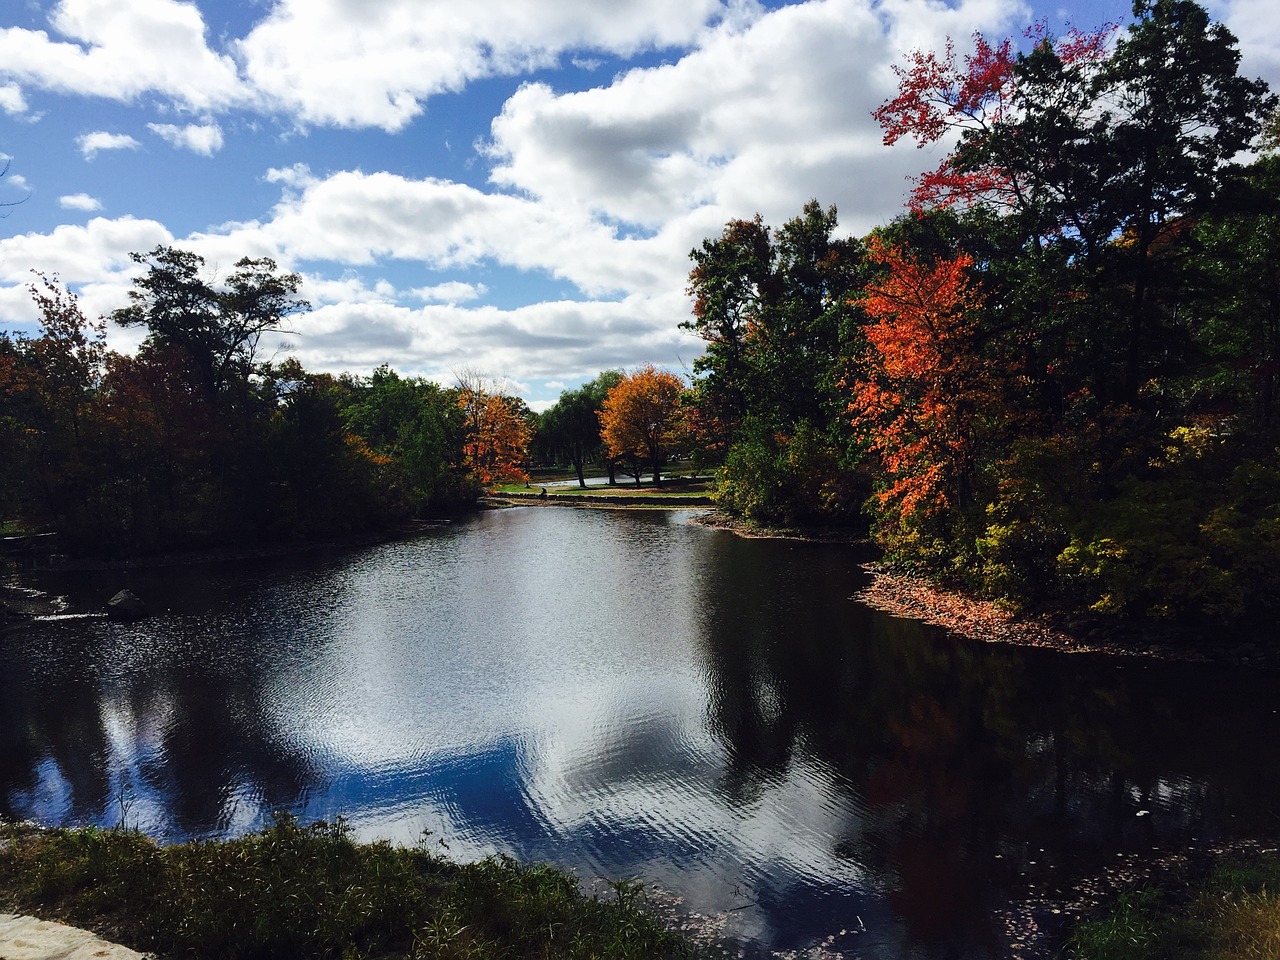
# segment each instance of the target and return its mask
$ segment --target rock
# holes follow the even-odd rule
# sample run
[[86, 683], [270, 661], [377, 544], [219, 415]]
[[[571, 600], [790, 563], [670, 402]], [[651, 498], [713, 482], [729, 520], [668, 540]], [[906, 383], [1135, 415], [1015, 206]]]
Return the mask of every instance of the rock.
[[106, 603], [106, 612], [109, 619], [123, 621], [135, 621], [145, 619], [148, 615], [145, 603], [130, 590], [126, 589], [120, 591]]

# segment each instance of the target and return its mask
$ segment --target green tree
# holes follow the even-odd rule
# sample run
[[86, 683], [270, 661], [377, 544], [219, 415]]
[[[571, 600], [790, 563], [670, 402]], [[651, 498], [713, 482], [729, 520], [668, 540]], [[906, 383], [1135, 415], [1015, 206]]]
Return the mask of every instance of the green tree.
[[603, 374], [575, 390], [564, 390], [556, 403], [543, 414], [538, 429], [541, 444], [553, 457], [565, 459], [572, 464], [581, 487], [585, 488], [585, 464], [606, 452], [601, 434], [600, 415], [605, 398], [621, 376], [621, 371], [610, 371], [618, 374], [617, 378]]
[[281, 274], [271, 258], [243, 258], [235, 264], [235, 271], [220, 285], [206, 275], [205, 260], [197, 254], [160, 245], [147, 254], [133, 253], [130, 258], [146, 268], [129, 294], [130, 306], [114, 311], [111, 319], [124, 326], [144, 326], [148, 331], [148, 342], [152, 347], [177, 349], [190, 360], [194, 380], [210, 401], [217, 399], [231, 380], [244, 380], [252, 370], [257, 344], [264, 333], [282, 331], [288, 316], [310, 306], [297, 296], [302, 281], [297, 273]]

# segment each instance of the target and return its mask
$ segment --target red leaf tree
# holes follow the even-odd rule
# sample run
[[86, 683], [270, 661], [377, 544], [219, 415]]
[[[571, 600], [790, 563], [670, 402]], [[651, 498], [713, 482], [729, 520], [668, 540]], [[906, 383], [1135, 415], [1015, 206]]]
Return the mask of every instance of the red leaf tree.
[[867, 248], [871, 262], [885, 268], [884, 276], [868, 285], [861, 305], [869, 320], [849, 410], [855, 427], [869, 451], [879, 459], [884, 479], [874, 496], [882, 531], [894, 537], [894, 532], [963, 505], [973, 468], [976, 423], [994, 401], [989, 376], [971, 348], [981, 297], [970, 281], [971, 258], [963, 253], [949, 259], [923, 259], [873, 236]]

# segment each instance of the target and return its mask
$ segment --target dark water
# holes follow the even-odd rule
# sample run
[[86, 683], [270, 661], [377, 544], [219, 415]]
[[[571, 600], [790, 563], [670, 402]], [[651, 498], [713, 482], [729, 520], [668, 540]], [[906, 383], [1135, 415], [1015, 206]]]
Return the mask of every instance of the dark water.
[[[639, 877], [683, 897], [687, 910], [725, 915], [725, 931], [751, 948], [807, 950], [844, 930], [830, 945], [855, 957], [985, 958], [1007, 955], [998, 912], [1029, 890], [1065, 886], [1121, 854], [1230, 837], [1276, 835], [1280, 808], [1280, 679], [1236, 670], [1063, 655], [957, 642], [934, 630], [878, 614], [848, 599], [864, 577], [851, 547], [739, 538], [685, 524], [686, 514], [531, 509], [497, 511], [414, 540], [332, 554], [138, 572], [34, 574], [22, 583], [66, 598], [68, 614], [12, 628], [0, 640], [0, 814], [63, 824], [135, 824], [164, 839], [231, 835], [261, 825], [273, 809], [351, 821], [360, 835], [412, 842], [429, 829], [463, 859], [497, 851], [574, 868], [584, 877]], [[165, 613], [135, 626], [83, 616], [125, 584]]]

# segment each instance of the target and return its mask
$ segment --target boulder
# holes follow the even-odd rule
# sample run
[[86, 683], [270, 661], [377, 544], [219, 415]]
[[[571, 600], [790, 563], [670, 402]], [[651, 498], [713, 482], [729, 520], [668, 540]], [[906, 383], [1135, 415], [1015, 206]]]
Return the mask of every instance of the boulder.
[[109, 619], [124, 621], [136, 621], [146, 618], [148, 614], [145, 603], [130, 590], [125, 589], [120, 591], [109, 600], [106, 605], [106, 612]]

